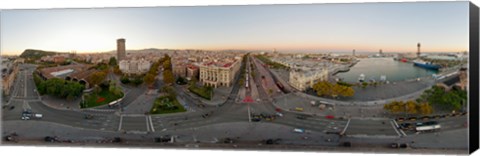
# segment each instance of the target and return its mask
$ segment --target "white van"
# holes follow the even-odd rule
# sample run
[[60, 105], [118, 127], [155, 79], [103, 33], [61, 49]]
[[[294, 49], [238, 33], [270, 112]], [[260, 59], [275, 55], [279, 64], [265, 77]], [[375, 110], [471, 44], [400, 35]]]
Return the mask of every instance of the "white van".
[[43, 115], [41, 114], [35, 114], [34, 117], [38, 119], [44, 118], [43, 117]]
[[306, 131], [303, 129], [297, 128], [296, 127], [293, 131], [297, 133], [303, 133]]

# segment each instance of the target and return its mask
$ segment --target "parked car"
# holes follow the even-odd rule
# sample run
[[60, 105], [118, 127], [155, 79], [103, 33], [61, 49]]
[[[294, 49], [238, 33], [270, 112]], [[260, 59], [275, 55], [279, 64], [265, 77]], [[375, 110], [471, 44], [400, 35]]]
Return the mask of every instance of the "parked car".
[[24, 120], [30, 120], [30, 117], [26, 116], [22, 116], [21, 119]]
[[418, 119], [415, 117], [411, 117], [409, 118], [407, 119], [411, 121], [416, 121]]
[[402, 117], [394, 119], [398, 122], [402, 122], [405, 121], [405, 118]]
[[430, 117], [428, 116], [424, 116], [420, 118], [425, 121], [430, 119]]

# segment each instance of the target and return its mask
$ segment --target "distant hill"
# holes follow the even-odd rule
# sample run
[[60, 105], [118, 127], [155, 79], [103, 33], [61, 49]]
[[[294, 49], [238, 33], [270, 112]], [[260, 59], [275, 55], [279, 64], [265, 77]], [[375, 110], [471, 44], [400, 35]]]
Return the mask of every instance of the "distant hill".
[[41, 57], [51, 55], [60, 54], [60, 52], [45, 51], [41, 50], [29, 49], [27, 49], [19, 56], [23, 58], [36, 59], [40, 59]]

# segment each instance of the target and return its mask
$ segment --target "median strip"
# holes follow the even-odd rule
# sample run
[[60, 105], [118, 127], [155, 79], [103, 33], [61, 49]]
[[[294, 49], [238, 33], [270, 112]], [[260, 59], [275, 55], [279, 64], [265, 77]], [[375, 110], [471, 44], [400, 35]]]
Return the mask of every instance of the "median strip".
[[149, 117], [151, 130], [153, 132], [155, 132], [155, 130], [153, 125], [151, 116], [147, 116]]

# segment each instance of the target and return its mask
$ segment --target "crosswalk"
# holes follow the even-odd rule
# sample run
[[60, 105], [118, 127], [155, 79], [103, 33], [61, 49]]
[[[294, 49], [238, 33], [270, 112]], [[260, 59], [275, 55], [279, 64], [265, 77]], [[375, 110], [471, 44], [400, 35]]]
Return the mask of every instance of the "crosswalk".
[[25, 110], [31, 110], [31, 106], [27, 103], [29, 102], [23, 101], [22, 108], [23, 106], [23, 110], [27, 111]]

